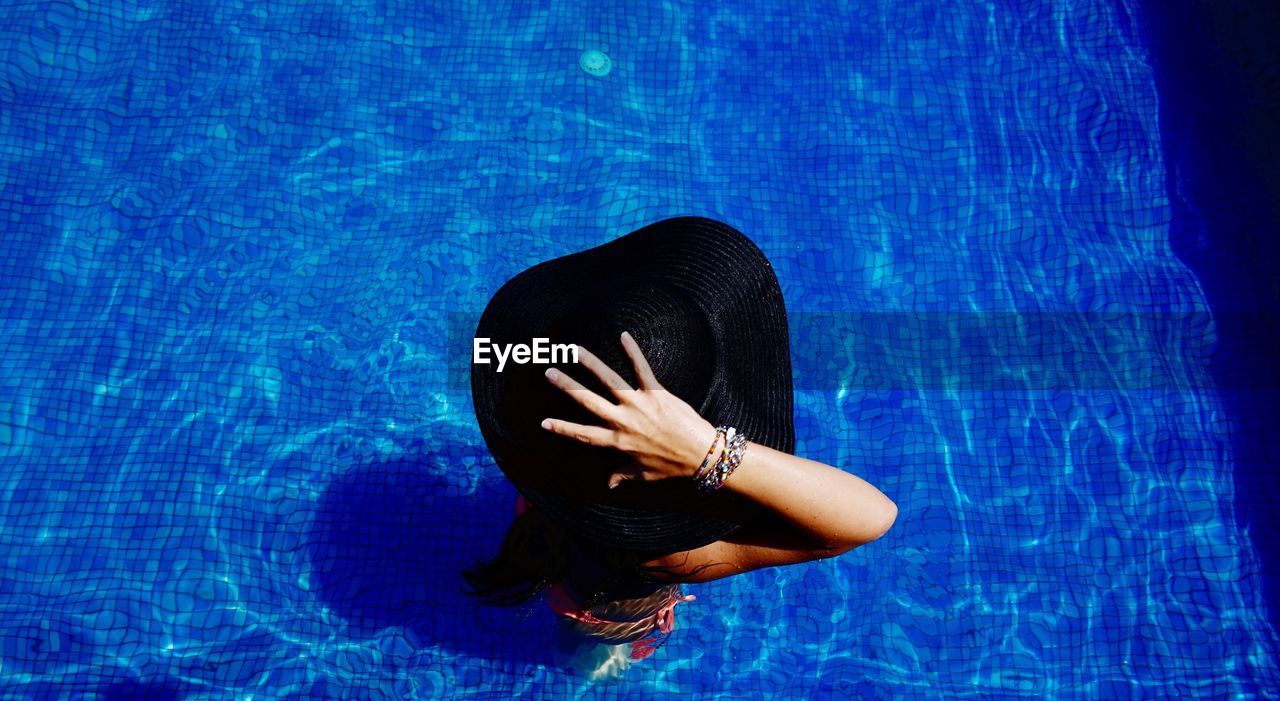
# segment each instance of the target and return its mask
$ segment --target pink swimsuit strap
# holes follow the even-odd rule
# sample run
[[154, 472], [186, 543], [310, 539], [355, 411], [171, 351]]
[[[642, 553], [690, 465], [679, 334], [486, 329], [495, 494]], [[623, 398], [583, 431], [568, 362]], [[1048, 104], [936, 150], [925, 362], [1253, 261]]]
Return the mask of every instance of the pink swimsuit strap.
[[[695, 595], [677, 596], [673, 594], [651, 617], [659, 632], [632, 643], [631, 659], [644, 659], [653, 653], [661, 643], [661, 634], [670, 634], [674, 628], [674, 608], [679, 603], [697, 600]], [[548, 589], [546, 599], [549, 606], [555, 613], [589, 624], [598, 625], [633, 623], [635, 621], [611, 621], [594, 616], [591, 612], [582, 608], [565, 589], [561, 582], [555, 582]], [[531, 505], [523, 494], [518, 493], [515, 506], [517, 516], [524, 513]]]
[[[547, 602], [550, 608], [558, 614], [589, 624], [619, 624], [634, 623], [637, 621], [613, 621], [599, 618], [579, 606], [568, 593], [561, 582], [554, 582], [547, 591]], [[674, 628], [674, 608], [678, 603], [696, 600], [696, 596], [692, 595], [677, 596], [674, 594], [651, 616], [655, 625], [664, 633], [670, 633]]]

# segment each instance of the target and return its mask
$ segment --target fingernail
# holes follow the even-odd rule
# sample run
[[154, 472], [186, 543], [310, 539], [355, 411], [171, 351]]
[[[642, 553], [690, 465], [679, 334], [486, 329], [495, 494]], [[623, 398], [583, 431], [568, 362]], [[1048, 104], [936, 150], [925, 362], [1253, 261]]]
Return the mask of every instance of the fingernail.
[[551, 426], [551, 421], [548, 419], [544, 419], [540, 424], [542, 428], [550, 430]]
[[554, 380], [558, 379], [559, 375], [558, 371], [554, 368], [548, 368], [545, 372], [545, 376], [549, 379], [554, 381]]
[[630, 338], [630, 335], [628, 331], [623, 331], [621, 335], [622, 340], [626, 340]]

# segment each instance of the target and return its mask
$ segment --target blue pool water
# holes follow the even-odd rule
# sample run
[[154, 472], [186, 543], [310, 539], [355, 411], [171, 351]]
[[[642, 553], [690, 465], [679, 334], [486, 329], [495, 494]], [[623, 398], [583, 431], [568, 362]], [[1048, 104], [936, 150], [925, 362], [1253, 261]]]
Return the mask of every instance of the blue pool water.
[[[0, 694], [3, 698], [200, 699], [612, 697], [941, 698], [1243, 698], [1280, 696], [1279, 640], [1263, 606], [1258, 547], [1234, 518], [1231, 427], [1204, 363], [1216, 331], [1198, 281], [1168, 246], [1170, 207], [1151, 64], [1129, 2], [863, 2], [804, 9], [780, 2], [729, 9], [683, 3], [532, 4], [71, 2], [12, 4], [0, 11], [0, 218], [4, 223], [0, 269]], [[458, 569], [492, 553], [509, 521], [512, 496], [475, 429], [465, 374], [466, 334], [496, 287], [523, 268], [682, 213], [718, 218], [750, 235], [773, 261], [791, 314], [799, 453], [861, 474], [898, 502], [901, 516], [887, 537], [839, 558], [691, 586], [671, 643], [614, 683], [593, 683], [556, 662], [549, 611], [483, 609], [459, 593]], [[590, 49], [609, 56], [611, 71], [595, 77], [578, 66]]]

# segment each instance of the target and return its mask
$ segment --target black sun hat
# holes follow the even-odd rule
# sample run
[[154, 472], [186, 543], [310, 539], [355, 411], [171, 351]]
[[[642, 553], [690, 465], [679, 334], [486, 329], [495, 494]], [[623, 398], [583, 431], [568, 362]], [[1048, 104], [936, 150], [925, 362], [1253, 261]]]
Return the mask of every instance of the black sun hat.
[[[537, 264], [513, 277], [495, 293], [478, 321], [475, 337], [496, 347], [531, 346], [541, 337], [549, 344], [579, 344], [599, 357], [634, 387], [638, 386], [633, 367], [618, 339], [623, 330], [631, 332], [661, 384], [696, 409], [712, 425], [732, 425], [753, 442], [789, 453], [794, 451], [793, 403], [787, 318], [779, 284], [770, 263], [756, 245], [734, 227], [705, 217], [685, 216], [660, 220], [602, 245]], [[553, 363], [506, 363], [501, 373], [496, 362], [471, 364], [473, 402], [481, 433], [500, 468], [521, 494], [574, 535], [599, 544], [632, 550], [675, 552], [711, 543], [732, 533], [759, 513], [758, 506], [723, 489], [703, 495], [691, 480], [673, 479], [606, 489], [607, 474], [629, 462], [629, 456], [615, 449], [587, 445], [542, 429], [539, 423], [547, 416], [595, 426], [605, 424], [544, 378], [543, 371], [552, 364], [601, 396], [612, 400], [612, 395], [586, 367], [559, 358]], [[649, 492], [642, 509], [635, 498], [642, 490]]]

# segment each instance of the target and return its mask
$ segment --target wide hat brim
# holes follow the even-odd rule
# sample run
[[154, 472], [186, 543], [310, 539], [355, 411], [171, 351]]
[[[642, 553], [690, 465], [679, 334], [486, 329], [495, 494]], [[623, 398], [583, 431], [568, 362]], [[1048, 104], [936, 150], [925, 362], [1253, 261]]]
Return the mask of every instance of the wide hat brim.
[[[586, 309], [600, 319], [580, 342], [636, 387], [633, 369], [616, 339], [621, 330], [631, 331], [652, 366], [657, 380], [696, 409], [712, 425], [731, 425], [753, 442], [792, 454], [794, 450], [793, 404], [787, 318], [780, 287], [771, 265], [756, 245], [734, 227], [702, 216], [666, 218], [596, 247], [540, 263], [511, 278], [494, 294], [478, 323], [475, 335], [497, 348], [554, 336], [564, 318]], [[672, 552], [695, 548], [726, 537], [760, 514], [757, 505], [724, 490], [702, 495], [691, 480], [665, 480], [649, 484], [664, 495], [663, 508], [639, 508], [626, 497], [628, 489], [607, 490], [599, 467], [627, 457], [616, 450], [577, 445], [536, 426], [552, 401], [565, 420], [603, 425], [604, 421], [586, 414], [549, 383], [530, 378], [547, 366], [507, 364], [502, 373], [492, 364], [472, 363], [472, 396], [480, 431], [500, 468], [527, 499], [572, 534], [602, 545], [634, 550]], [[607, 398], [611, 397], [584, 366], [557, 362], [556, 366]]]

